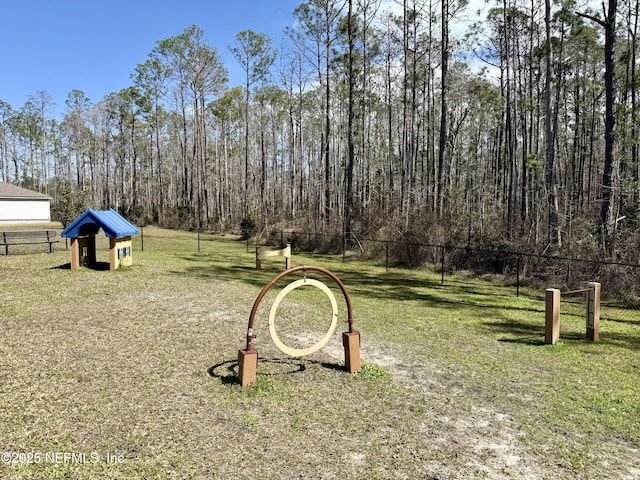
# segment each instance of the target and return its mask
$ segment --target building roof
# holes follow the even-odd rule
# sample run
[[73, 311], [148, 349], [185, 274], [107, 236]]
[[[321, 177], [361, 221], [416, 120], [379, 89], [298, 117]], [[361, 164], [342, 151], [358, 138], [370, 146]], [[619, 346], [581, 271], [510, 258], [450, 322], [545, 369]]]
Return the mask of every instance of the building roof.
[[5, 200], [51, 200], [51, 196], [30, 190], [5, 182], [0, 182], [0, 199]]
[[125, 237], [139, 234], [138, 229], [113, 209], [105, 210], [98, 210], [88, 209], [76, 219], [61, 232], [61, 237], [66, 238], [75, 238], [86, 235], [95, 235], [102, 228], [106, 236], [116, 238]]

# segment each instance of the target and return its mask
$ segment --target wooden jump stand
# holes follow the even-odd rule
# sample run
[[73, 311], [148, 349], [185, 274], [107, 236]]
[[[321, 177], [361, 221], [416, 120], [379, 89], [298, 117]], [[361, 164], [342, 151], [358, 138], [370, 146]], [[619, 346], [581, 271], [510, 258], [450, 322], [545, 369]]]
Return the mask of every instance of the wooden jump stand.
[[260, 270], [262, 261], [268, 258], [273, 257], [279, 256], [285, 258], [285, 270], [290, 270], [291, 248], [291, 244], [286, 244], [285, 248], [278, 250], [269, 250], [265, 247], [259, 246], [256, 247], [256, 269]]
[[[600, 308], [601, 283], [589, 282], [587, 288], [565, 292], [564, 295], [586, 292], [586, 339], [593, 342], [599, 342]], [[559, 337], [559, 322], [561, 291], [557, 289], [550, 288], [545, 291], [545, 344], [555, 344]]]
[[[353, 319], [351, 301], [344, 285], [333, 273], [321, 267], [309, 266], [299, 266], [282, 272], [271, 280], [261, 291], [255, 301], [250, 314], [246, 340], [246, 348], [238, 351], [239, 381], [242, 387], [255, 383], [257, 371], [258, 353], [253, 346], [252, 342], [256, 337], [254, 330], [254, 319], [260, 303], [268, 291], [272, 287], [282, 278], [290, 274], [301, 271], [305, 274], [305, 280], [299, 280], [291, 283], [280, 293], [286, 295], [286, 291], [296, 288], [299, 282], [310, 282], [306, 277], [306, 271], [314, 271], [322, 273], [330, 277], [338, 286], [342, 292], [347, 306], [347, 315], [348, 331], [342, 334], [343, 345], [345, 354], [345, 368], [350, 374], [361, 370], [360, 345], [360, 334], [353, 327]], [[277, 344], [284, 353], [293, 353], [298, 357], [316, 350], [326, 343], [333, 330], [329, 331], [324, 340], [309, 349], [297, 351], [289, 348], [282, 349], [282, 346]], [[274, 301], [270, 318], [270, 331], [273, 324], [272, 316], [280, 301]], [[334, 316], [337, 314], [333, 298]], [[321, 289], [327, 291], [327, 287], [323, 285]], [[318, 281], [313, 281], [317, 284], [322, 284]]]

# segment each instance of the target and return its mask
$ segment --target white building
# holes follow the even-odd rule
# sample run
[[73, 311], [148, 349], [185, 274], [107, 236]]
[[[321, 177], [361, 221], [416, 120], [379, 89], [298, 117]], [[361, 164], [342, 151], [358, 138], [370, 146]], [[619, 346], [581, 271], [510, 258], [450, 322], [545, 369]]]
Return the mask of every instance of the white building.
[[50, 222], [51, 218], [50, 213], [50, 209], [51, 197], [47, 195], [36, 192], [4, 182], [0, 182], [0, 224], [45, 223]]

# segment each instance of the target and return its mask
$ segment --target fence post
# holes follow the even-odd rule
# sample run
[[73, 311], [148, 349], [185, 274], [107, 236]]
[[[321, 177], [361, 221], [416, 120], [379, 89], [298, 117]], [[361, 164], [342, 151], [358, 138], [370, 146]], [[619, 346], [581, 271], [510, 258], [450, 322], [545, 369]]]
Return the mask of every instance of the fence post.
[[343, 235], [342, 238], [342, 262], [345, 263], [346, 251], [346, 235]]
[[545, 344], [555, 344], [559, 336], [559, 324], [560, 302], [561, 293], [560, 290], [551, 288], [545, 290]]
[[386, 243], [385, 262], [385, 271], [388, 272], [389, 264], [389, 242], [388, 240], [384, 243]]
[[441, 244], [441, 284], [444, 285], [445, 265], [444, 266], [445, 258], [445, 246]]
[[586, 338], [594, 343], [599, 341], [600, 306], [601, 283], [589, 282], [587, 286], [591, 289], [587, 293], [587, 306], [586, 329]]
[[516, 275], [516, 296], [519, 297], [519, 289], [520, 285], [519, 281], [520, 265], [520, 255], [518, 252], [517, 256], [517, 260]]

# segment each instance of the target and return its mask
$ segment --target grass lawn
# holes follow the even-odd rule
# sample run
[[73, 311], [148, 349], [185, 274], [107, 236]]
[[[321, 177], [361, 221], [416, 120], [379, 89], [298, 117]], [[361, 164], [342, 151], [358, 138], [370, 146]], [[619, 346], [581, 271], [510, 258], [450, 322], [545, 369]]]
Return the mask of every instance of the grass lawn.
[[[249, 312], [258, 293], [283, 267], [284, 259], [266, 259], [260, 272], [255, 269], [254, 253], [234, 237], [202, 235], [198, 254], [195, 234], [145, 227], [143, 252], [140, 236], [134, 238], [133, 267], [116, 271], [69, 270], [70, 253], [64, 249], [64, 239], [49, 255], [47, 246], [32, 246], [0, 257], [0, 453], [0, 479], [193, 479], [393, 478], [422, 479], [640, 479], [640, 320], [611, 321], [603, 307], [599, 344], [585, 342], [582, 306], [562, 305], [560, 343], [544, 346], [544, 305], [541, 292], [517, 297], [486, 282], [450, 276], [443, 286], [437, 273], [396, 269], [386, 273], [383, 266], [328, 256], [294, 253], [292, 265], [318, 265], [333, 271], [347, 287], [353, 304], [355, 327], [362, 335], [362, 372], [346, 374], [340, 333], [346, 330], [344, 302], [336, 291], [340, 316], [337, 330], [325, 348], [305, 358], [288, 358], [275, 347], [266, 328], [270, 305], [278, 291], [269, 292], [256, 315], [258, 374], [256, 385], [242, 389], [237, 382], [237, 351], [244, 346]], [[293, 347], [309, 346], [325, 333], [330, 310], [326, 296], [317, 289], [298, 288], [284, 299], [277, 313], [279, 336]], [[108, 262], [107, 242], [100, 232], [98, 261]]]

